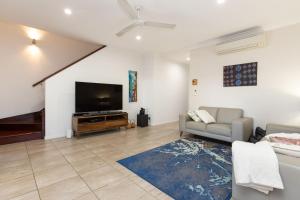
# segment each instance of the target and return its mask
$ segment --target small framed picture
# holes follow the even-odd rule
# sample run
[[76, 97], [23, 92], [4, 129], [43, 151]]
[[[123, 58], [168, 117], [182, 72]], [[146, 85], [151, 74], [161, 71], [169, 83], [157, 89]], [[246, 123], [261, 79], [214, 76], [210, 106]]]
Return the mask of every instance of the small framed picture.
[[195, 85], [193, 86], [198, 85], [198, 80], [197, 79], [193, 79], [192, 81], [192, 85]]

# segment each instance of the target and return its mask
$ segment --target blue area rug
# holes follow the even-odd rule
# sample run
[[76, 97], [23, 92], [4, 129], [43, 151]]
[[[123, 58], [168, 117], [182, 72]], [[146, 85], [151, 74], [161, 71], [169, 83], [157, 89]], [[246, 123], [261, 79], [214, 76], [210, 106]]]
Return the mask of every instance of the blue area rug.
[[231, 153], [231, 147], [222, 144], [196, 139], [182, 139], [151, 150], [117, 161], [136, 174], [173, 198], [177, 200], [229, 200], [231, 197], [231, 192], [232, 188], [231, 183], [232, 172]]

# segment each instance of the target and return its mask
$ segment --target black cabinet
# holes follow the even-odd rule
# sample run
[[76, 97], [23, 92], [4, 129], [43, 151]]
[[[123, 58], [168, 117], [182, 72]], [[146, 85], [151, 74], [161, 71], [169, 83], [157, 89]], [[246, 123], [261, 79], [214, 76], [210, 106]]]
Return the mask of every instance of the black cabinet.
[[137, 126], [141, 127], [145, 127], [148, 126], [148, 115], [145, 114], [143, 115], [138, 114], [137, 117]]

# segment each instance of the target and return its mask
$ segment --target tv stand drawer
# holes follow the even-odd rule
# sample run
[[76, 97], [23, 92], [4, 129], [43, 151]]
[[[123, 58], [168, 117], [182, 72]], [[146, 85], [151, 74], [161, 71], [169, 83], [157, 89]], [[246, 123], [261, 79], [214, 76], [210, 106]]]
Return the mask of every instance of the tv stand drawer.
[[107, 121], [105, 122], [105, 126], [110, 127], [123, 126], [127, 126], [128, 125], [128, 121], [126, 120], [115, 120], [111, 121]]

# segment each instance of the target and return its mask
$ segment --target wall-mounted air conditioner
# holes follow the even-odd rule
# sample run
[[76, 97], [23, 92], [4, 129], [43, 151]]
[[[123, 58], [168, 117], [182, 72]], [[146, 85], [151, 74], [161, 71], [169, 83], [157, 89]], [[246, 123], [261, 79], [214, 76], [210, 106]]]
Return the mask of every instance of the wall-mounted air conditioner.
[[229, 42], [218, 44], [216, 47], [216, 53], [220, 55], [232, 53], [250, 49], [257, 48], [265, 47], [266, 45], [266, 34], [264, 33], [262, 34], [261, 34], [253, 36], [243, 39], [241, 39]]

